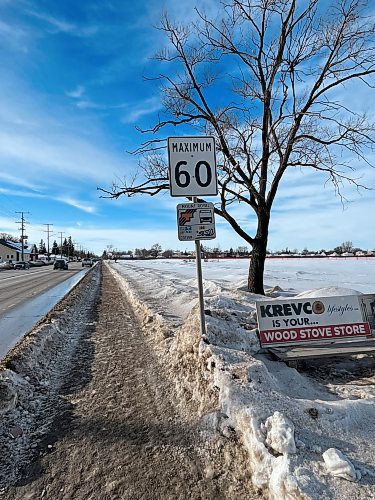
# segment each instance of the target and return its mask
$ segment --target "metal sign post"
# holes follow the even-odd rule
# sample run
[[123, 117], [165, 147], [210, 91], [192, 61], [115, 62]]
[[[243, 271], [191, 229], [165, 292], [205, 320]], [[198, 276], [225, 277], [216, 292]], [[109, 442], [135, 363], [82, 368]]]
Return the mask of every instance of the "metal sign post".
[[[215, 141], [213, 137], [169, 137], [168, 143], [170, 192], [171, 196], [191, 197], [194, 205], [198, 203], [197, 196], [216, 196], [218, 192], [216, 166]], [[216, 237], [214, 222], [214, 211], [213, 206], [202, 206], [207, 204], [201, 204], [197, 207], [193, 207], [182, 213], [182, 219], [180, 224], [178, 207], [178, 217], [179, 239], [185, 241], [194, 239], [195, 243], [199, 306], [200, 310], [200, 318], [201, 334], [206, 335], [201, 256], [201, 250], [200, 239], [212, 239]], [[194, 218], [193, 223], [187, 223]]]
[[198, 291], [200, 311], [200, 315], [201, 331], [202, 335], [206, 333], [205, 324], [203, 289], [200, 240], [214, 239], [216, 235], [214, 212], [214, 207], [213, 203], [208, 203], [204, 202], [200, 203], [197, 202], [197, 197], [193, 197], [193, 202], [177, 204], [177, 211], [178, 237], [180, 241], [193, 241], [195, 242]]
[[[198, 287], [198, 293], [200, 313], [200, 317], [201, 335], [206, 335], [205, 315], [204, 310], [204, 306], [203, 283], [202, 273], [201, 254], [201, 247], [200, 240], [196, 239], [195, 242], [196, 260], [196, 264]], [[193, 203], [197, 203], [197, 198], [193, 196]]]

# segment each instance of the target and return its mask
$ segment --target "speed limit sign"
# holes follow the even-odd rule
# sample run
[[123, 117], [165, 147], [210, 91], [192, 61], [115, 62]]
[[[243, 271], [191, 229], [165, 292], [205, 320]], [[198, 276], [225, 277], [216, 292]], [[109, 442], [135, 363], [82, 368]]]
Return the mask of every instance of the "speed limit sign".
[[215, 144], [214, 137], [202, 136], [204, 137], [168, 137], [168, 144], [169, 166], [170, 192], [172, 197], [214, 196], [218, 194], [217, 182]]

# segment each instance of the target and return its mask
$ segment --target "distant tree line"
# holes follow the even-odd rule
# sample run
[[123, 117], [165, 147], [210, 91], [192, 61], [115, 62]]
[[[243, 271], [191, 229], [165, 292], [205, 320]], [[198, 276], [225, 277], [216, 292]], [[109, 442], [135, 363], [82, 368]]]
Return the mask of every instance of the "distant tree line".
[[[103, 252], [102, 259], [120, 259], [129, 258], [142, 259], [159, 258], [186, 257], [191, 257], [194, 252], [193, 250], [187, 251], [175, 250], [169, 249], [163, 250], [159, 243], [155, 243], [149, 248], [136, 248], [133, 250], [119, 250], [110, 245]], [[306, 256], [312, 254], [328, 255], [333, 253], [340, 255], [347, 253], [351, 253], [355, 254], [358, 252], [367, 253], [367, 251], [353, 245], [352, 241], [345, 241], [332, 249], [309, 250], [306, 246], [301, 252], [297, 248], [292, 249], [286, 248], [272, 252], [268, 250], [266, 255], [299, 255]], [[250, 258], [252, 254], [251, 248], [244, 246], [232, 247], [223, 250], [218, 246], [212, 247], [201, 244], [201, 252], [203, 257], [208, 258]]]

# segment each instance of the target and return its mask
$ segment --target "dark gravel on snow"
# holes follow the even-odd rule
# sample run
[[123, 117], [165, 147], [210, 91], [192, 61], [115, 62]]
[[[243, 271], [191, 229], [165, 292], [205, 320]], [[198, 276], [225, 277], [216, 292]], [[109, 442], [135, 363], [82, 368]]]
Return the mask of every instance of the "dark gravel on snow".
[[152, 337], [143, 332], [130, 305], [108, 270], [104, 266], [100, 297], [92, 306], [93, 325], [84, 331], [57, 401], [56, 418], [38, 448], [35, 456], [16, 486], [6, 489], [1, 498], [10, 499], [118, 499], [226, 499], [259, 498], [251, 487], [245, 454], [236, 442], [205, 430], [198, 419], [183, 408], [183, 402], [176, 401], [173, 381], [167, 379], [159, 358], [155, 356]]

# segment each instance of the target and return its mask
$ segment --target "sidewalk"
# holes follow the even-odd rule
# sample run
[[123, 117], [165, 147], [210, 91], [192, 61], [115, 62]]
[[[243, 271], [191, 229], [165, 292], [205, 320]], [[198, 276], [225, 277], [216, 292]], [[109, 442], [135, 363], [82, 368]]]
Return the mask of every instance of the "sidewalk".
[[206, 441], [193, 419], [183, 419], [177, 409], [173, 385], [163, 374], [163, 369], [153, 353], [152, 339], [144, 335], [130, 306], [109, 271], [104, 267], [101, 299], [96, 312], [96, 323], [91, 334], [83, 338], [76, 353], [72, 369], [60, 395], [57, 417], [41, 448], [46, 451], [35, 461], [17, 487], [9, 489], [2, 498], [21, 500], [43, 498], [56, 500], [119, 499], [229, 499], [256, 498], [247, 479], [233, 477], [230, 471], [222, 469], [223, 453], [234, 453], [226, 444], [212, 436]]

